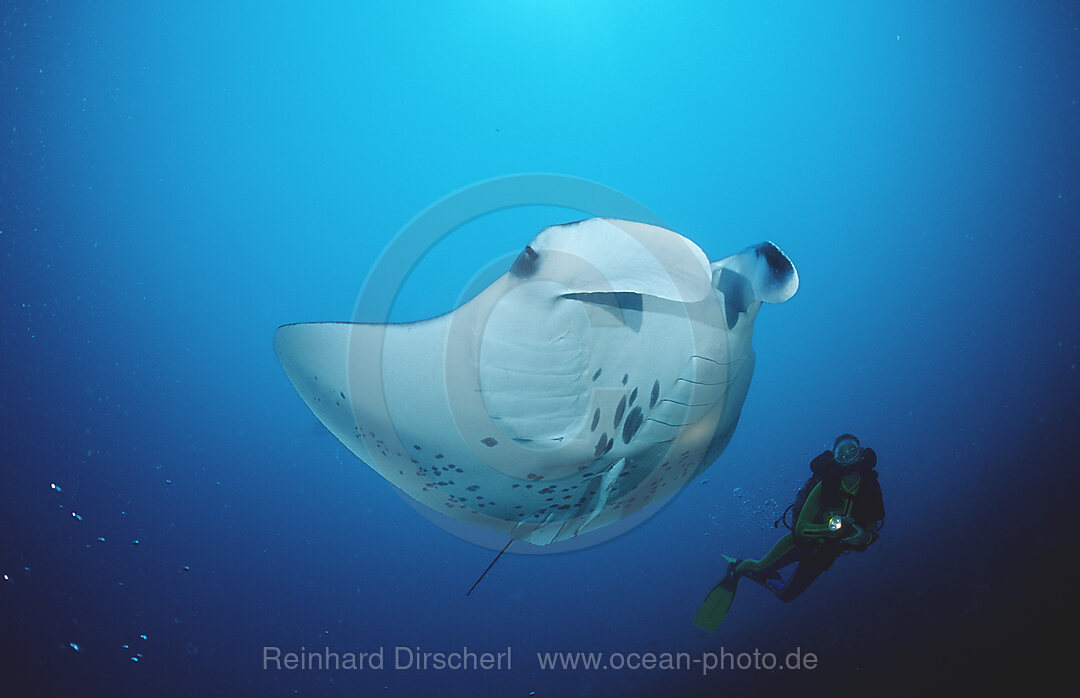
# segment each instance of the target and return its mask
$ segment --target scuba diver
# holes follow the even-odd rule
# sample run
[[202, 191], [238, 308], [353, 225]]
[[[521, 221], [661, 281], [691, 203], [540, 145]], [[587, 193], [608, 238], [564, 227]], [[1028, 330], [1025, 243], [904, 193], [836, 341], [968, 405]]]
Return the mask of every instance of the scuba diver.
[[[849, 433], [837, 438], [832, 448], [815, 457], [810, 465], [813, 474], [799, 491], [794, 502], [774, 524], [777, 528], [782, 521], [791, 531], [779, 539], [770, 552], [759, 560], [738, 560], [725, 556], [729, 563], [725, 577], [711, 590], [695, 616], [694, 623], [709, 632], [715, 631], [728, 611], [735, 594], [738, 578], [745, 577], [771, 591], [782, 601], [789, 602], [800, 594], [843, 553], [853, 550], [861, 552], [878, 539], [884, 518], [884, 503], [876, 469], [876, 455], [872, 449], [864, 449], [857, 438]], [[780, 574], [781, 569], [796, 562], [797, 566], [786, 581]], [[790, 510], [793, 524], [787, 524], [786, 517]]]

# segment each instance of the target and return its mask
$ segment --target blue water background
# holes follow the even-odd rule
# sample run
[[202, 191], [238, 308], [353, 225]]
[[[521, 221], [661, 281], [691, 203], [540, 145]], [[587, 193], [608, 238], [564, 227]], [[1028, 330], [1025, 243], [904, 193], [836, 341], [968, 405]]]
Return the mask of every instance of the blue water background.
[[[835, 692], [836, 683], [896, 692], [1032, 679], [1037, 660], [1055, 666], [1062, 651], [1049, 634], [1075, 620], [1075, 520], [1080, 200], [1080, 12], [1072, 2], [719, 3], [493, 0], [450, 3], [5, 3], [0, 10], [0, 432], [0, 687], [6, 695], [738, 695]], [[756, 328], [757, 369], [740, 425], [727, 452], [659, 514], [625, 536], [578, 553], [504, 557], [469, 599], [463, 595], [493, 554], [434, 527], [320, 427], [284, 376], [270, 347], [274, 328], [286, 322], [350, 319], [357, 294], [380, 251], [411, 218], [446, 195], [483, 179], [524, 172], [560, 173], [597, 181], [634, 197], [717, 259], [765, 239], [775, 240], [797, 265], [803, 285], [790, 303], [762, 308]], [[699, 602], [724, 571], [721, 554], [759, 557], [779, 534], [771, 525], [807, 473], [807, 461], [845, 430], [877, 449], [888, 517], [881, 541], [863, 555], [846, 556], [792, 605], [744, 587], [719, 633], [708, 636], [689, 623]], [[581, 217], [579, 212], [535, 206], [496, 214], [469, 224], [430, 251], [402, 290], [394, 319], [419, 319], [450, 310], [472, 277], [549, 225]], [[264, 672], [262, 646], [359, 651], [407, 646], [433, 651], [514, 649], [511, 671]], [[805, 672], [540, 671], [536, 651], [702, 652], [815, 651], [820, 668]]]

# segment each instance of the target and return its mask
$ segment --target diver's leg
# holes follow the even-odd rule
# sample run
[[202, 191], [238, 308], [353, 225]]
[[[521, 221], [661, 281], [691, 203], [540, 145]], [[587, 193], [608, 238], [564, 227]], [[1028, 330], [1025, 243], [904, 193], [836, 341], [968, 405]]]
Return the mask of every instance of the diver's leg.
[[819, 575], [830, 567], [835, 557], [819, 553], [800, 562], [788, 582], [778, 589], [773, 589], [780, 601], [789, 602], [801, 594]]
[[798, 549], [794, 535], [789, 533], [780, 538], [769, 552], [759, 560], [753, 560], [749, 559], [741, 561], [736, 569], [736, 574], [757, 578], [767, 578], [783, 567], [796, 561], [792, 556]]

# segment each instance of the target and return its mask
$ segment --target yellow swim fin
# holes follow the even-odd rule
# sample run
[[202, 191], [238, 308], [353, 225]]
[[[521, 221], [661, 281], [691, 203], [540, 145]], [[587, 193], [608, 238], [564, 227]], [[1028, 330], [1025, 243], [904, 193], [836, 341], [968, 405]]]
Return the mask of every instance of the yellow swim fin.
[[726, 575], [709, 593], [695, 615], [694, 624], [708, 632], [714, 632], [726, 616], [734, 597], [738, 579], [735, 574], [735, 568], [738, 563], [735, 559], [724, 556], [729, 563]]

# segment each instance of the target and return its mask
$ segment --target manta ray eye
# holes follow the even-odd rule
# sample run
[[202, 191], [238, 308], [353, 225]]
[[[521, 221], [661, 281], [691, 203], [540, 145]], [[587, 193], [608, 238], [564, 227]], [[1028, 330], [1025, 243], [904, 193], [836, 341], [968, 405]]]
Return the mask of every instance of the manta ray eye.
[[527, 245], [515, 260], [510, 270], [511, 274], [517, 277], [522, 278], [528, 277], [534, 274], [538, 266], [538, 253]]

